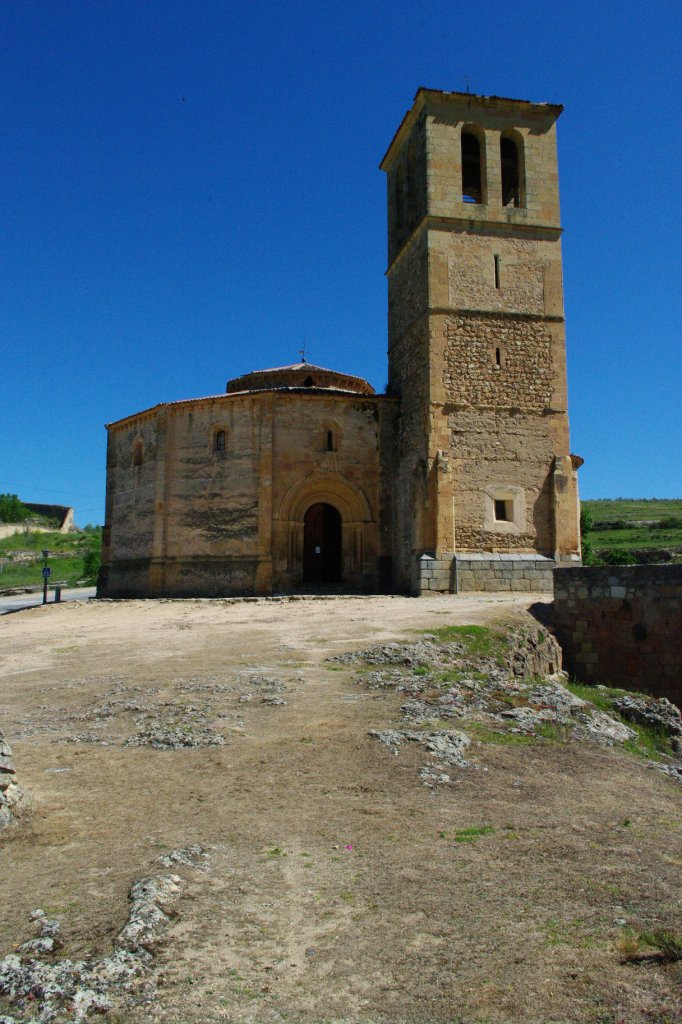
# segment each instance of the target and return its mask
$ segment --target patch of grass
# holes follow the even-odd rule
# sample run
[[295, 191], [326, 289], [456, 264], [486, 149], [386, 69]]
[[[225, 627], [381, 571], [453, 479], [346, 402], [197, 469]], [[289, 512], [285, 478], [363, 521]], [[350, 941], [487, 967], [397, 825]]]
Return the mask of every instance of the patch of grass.
[[482, 836], [495, 833], [495, 829], [491, 826], [478, 826], [448, 831], [440, 831], [440, 838], [444, 839], [453, 840], [457, 843], [471, 843], [476, 841]]
[[618, 688], [597, 686], [579, 683], [571, 680], [565, 684], [567, 689], [576, 696], [584, 700], [607, 713], [615, 714], [610, 701], [614, 698], [628, 695], [640, 697], [645, 697], [646, 695]]
[[623, 745], [625, 749], [639, 757], [659, 762], [663, 760], [663, 755], [672, 753], [671, 738], [665, 729], [646, 726], [629, 721], [624, 722], [638, 734], [635, 739], [625, 741]]
[[275, 846], [267, 850], [267, 854], [268, 858], [273, 859], [280, 857], [286, 857], [287, 855], [283, 848], [280, 848], [279, 846]]
[[423, 666], [413, 668], [413, 674], [419, 676], [426, 676], [430, 670], [428, 668]]
[[670, 929], [660, 927], [650, 932], [642, 932], [639, 937], [641, 943], [646, 946], [657, 950], [661, 955], [665, 962], [676, 962], [682, 959], [682, 935]]
[[482, 723], [476, 722], [465, 722], [462, 727], [467, 733], [471, 733], [480, 743], [488, 743], [502, 745], [528, 745], [534, 742], [534, 736], [500, 730], [495, 730]]
[[483, 672], [461, 670], [457, 669], [448, 670], [438, 673], [435, 677], [437, 681], [445, 683], [458, 683], [464, 680], [485, 681], [487, 678], [487, 673]]
[[655, 949], [665, 963], [673, 963], [682, 960], [682, 935], [672, 929], [661, 927], [656, 928], [650, 931], [636, 932], [632, 927], [625, 927], [620, 931], [616, 944], [616, 949], [626, 961], [641, 955], [643, 949]]
[[451, 721], [438, 718], [434, 718], [432, 719], [425, 719], [417, 724], [417, 728], [428, 730], [450, 730], [453, 726]]
[[617, 950], [623, 958], [628, 959], [636, 955], [639, 950], [639, 937], [636, 931], [631, 927], [628, 926], [621, 929], [615, 944]]
[[566, 742], [570, 735], [570, 727], [552, 722], [538, 722], [534, 727], [535, 736], [553, 742]]
[[504, 664], [504, 656], [509, 644], [509, 639], [504, 633], [490, 627], [475, 625], [450, 625], [421, 631], [433, 635], [443, 642], [458, 642], [464, 646], [466, 656], [474, 658], [488, 657], [494, 659], [500, 664]]
[[565, 920], [551, 919], [547, 922], [545, 944], [549, 946], [568, 945], [585, 949], [594, 948], [597, 944], [596, 938], [592, 932], [586, 930], [585, 923], [581, 918]]

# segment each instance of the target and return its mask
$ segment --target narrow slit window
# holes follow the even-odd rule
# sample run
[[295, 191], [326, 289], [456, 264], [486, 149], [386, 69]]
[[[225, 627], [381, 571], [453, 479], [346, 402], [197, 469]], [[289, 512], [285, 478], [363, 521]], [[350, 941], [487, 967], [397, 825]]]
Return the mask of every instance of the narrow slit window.
[[333, 431], [328, 429], [326, 432], [326, 451], [330, 452], [334, 451], [334, 436]]
[[510, 521], [511, 517], [511, 511], [510, 507], [511, 503], [507, 500], [503, 499], [495, 499], [494, 503], [495, 521]]
[[224, 430], [220, 430], [216, 432], [214, 442], [214, 451], [217, 453], [224, 453], [226, 445], [226, 434]]
[[502, 361], [501, 350], [498, 346], [495, 350], [495, 362], [497, 367], [502, 367]]
[[461, 136], [462, 180], [462, 198], [464, 203], [481, 204], [482, 200], [481, 148], [478, 138], [471, 132], [463, 132]]
[[132, 460], [133, 466], [141, 466], [143, 461], [143, 444], [141, 440], [136, 440], [133, 445]]
[[520, 178], [519, 155], [517, 145], [511, 138], [503, 137], [500, 144], [502, 183], [502, 205], [518, 207], [521, 205]]
[[499, 254], [494, 254], [494, 274], [495, 288], [500, 290], [500, 265], [501, 263]]

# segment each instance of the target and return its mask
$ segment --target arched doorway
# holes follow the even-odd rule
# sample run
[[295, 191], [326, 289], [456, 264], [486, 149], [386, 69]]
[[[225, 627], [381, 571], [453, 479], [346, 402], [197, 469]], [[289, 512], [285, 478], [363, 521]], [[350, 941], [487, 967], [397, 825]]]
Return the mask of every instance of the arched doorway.
[[317, 502], [309, 507], [304, 516], [303, 581], [309, 583], [338, 583], [341, 579], [342, 545], [342, 522], [340, 512], [333, 506], [325, 502]]

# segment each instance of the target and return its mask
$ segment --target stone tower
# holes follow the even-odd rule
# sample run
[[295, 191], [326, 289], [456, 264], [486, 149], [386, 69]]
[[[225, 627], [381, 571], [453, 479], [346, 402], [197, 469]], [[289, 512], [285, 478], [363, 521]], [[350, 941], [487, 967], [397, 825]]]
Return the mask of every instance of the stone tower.
[[388, 181], [389, 390], [400, 399], [393, 484], [393, 555], [396, 586], [413, 591], [471, 589], [550, 589], [553, 565], [580, 560], [576, 469], [582, 460], [569, 453], [559, 200], [555, 126], [562, 106], [421, 89], [401, 124], [381, 164]]

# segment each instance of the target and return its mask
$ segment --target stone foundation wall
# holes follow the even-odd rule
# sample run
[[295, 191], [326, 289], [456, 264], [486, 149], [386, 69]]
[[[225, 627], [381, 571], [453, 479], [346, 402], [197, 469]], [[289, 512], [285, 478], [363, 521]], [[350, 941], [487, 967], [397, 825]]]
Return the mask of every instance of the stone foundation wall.
[[682, 650], [679, 645], [682, 634], [682, 565], [654, 565], [648, 566], [561, 568], [554, 573], [555, 628], [564, 652], [564, 667], [576, 677], [587, 682], [620, 686], [667, 698], [678, 705], [682, 699]]
[[553, 573], [557, 564], [555, 560], [536, 554], [496, 554], [486, 553], [467, 553], [459, 555], [444, 554], [436, 558], [422, 556], [418, 561], [419, 592], [423, 594], [434, 592], [453, 593], [457, 592], [506, 591], [551, 592], [553, 587]]

